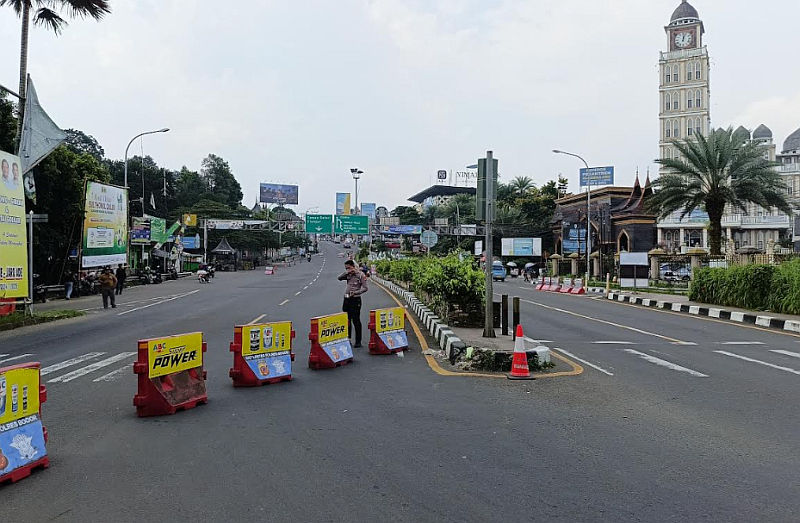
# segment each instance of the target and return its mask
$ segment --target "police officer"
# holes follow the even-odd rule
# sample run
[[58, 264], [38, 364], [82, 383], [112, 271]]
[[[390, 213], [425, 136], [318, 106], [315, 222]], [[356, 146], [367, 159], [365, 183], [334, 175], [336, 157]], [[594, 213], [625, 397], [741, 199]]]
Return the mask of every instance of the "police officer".
[[345, 272], [337, 278], [341, 281], [346, 281], [346, 288], [344, 297], [342, 310], [348, 314], [348, 321], [351, 333], [355, 331], [355, 341], [354, 348], [360, 348], [362, 339], [362, 325], [360, 317], [361, 305], [361, 295], [368, 291], [366, 275], [357, 269], [355, 262], [352, 260], [348, 260], [344, 263], [345, 267]]

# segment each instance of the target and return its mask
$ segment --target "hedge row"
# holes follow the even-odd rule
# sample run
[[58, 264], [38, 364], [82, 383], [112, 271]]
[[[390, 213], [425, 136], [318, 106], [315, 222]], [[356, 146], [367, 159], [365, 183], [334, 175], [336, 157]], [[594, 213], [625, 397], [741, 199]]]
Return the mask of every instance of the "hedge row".
[[484, 273], [474, 266], [471, 259], [460, 260], [456, 254], [444, 257], [432, 257], [410, 258], [389, 261], [383, 260], [376, 262], [377, 273], [395, 282], [403, 284], [415, 293], [444, 320], [456, 324], [480, 324], [482, 315], [485, 283]]
[[800, 314], [800, 260], [796, 259], [777, 265], [748, 265], [725, 268], [703, 268], [695, 270], [689, 293], [689, 300], [712, 304], [759, 310], [767, 310], [779, 313]]

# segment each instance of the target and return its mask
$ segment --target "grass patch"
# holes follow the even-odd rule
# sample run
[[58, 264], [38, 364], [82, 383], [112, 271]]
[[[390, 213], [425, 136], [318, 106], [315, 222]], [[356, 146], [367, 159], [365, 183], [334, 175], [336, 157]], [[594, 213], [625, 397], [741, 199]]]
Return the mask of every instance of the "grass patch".
[[9, 330], [25, 326], [38, 324], [70, 318], [84, 316], [85, 312], [74, 310], [51, 310], [36, 313], [32, 316], [28, 315], [21, 311], [15, 312], [7, 316], [0, 317], [0, 331]]

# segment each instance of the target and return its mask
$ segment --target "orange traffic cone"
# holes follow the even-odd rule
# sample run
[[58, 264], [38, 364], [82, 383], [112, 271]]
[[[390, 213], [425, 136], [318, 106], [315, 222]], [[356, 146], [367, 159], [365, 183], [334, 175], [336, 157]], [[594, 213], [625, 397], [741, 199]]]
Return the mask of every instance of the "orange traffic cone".
[[511, 373], [507, 375], [508, 379], [536, 379], [531, 376], [529, 369], [526, 351], [524, 345], [524, 338], [522, 326], [518, 324], [516, 332], [514, 351], [511, 369]]

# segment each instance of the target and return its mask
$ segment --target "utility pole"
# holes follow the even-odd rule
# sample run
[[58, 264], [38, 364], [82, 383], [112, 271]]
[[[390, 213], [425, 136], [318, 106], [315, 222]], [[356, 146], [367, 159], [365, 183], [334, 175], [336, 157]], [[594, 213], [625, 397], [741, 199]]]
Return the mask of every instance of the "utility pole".
[[485, 295], [485, 320], [483, 337], [496, 338], [493, 324], [493, 281], [492, 276], [493, 254], [493, 236], [492, 227], [494, 211], [494, 178], [495, 180], [493, 151], [487, 151], [485, 162], [485, 207], [486, 211], [485, 222]]

